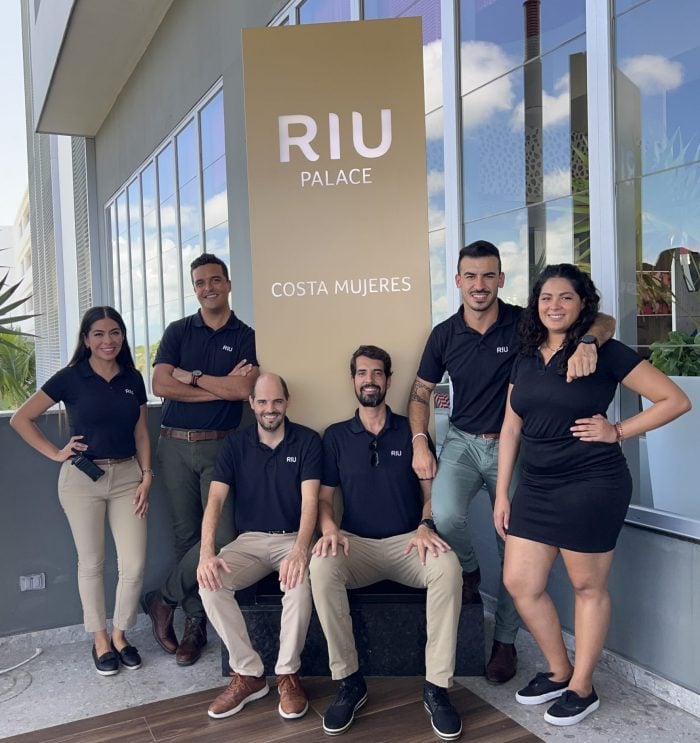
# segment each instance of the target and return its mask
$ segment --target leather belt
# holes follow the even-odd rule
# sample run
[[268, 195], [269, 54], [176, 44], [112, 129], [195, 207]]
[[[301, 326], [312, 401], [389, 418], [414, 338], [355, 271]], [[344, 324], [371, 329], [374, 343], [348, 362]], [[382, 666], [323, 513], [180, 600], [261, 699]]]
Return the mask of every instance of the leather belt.
[[113, 458], [95, 459], [91, 460], [94, 464], [99, 465], [113, 465], [126, 462], [132, 461], [136, 458], [133, 456], [123, 458]]
[[191, 442], [196, 442], [218, 440], [224, 439], [230, 432], [229, 430], [225, 431], [203, 430], [188, 430], [176, 428], [161, 427], [160, 432], [160, 436], [164, 438], [169, 438]]
[[500, 437], [500, 433], [484, 433], [480, 434], [468, 434], [476, 438], [486, 439], [493, 440], [498, 440]]

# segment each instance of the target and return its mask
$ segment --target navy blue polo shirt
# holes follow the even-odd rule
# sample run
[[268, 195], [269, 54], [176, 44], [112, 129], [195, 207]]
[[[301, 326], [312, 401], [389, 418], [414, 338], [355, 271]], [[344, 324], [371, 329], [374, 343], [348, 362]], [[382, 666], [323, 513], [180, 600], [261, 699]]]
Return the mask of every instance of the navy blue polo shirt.
[[320, 436], [309, 428], [291, 422], [285, 418], [285, 437], [274, 450], [262, 443], [259, 438], [256, 423], [240, 431], [233, 432], [226, 437], [218, 454], [212, 480], [227, 484], [231, 489], [230, 495], [234, 500], [236, 526], [239, 531], [298, 531], [301, 514], [301, 482], [308, 480], [321, 480], [322, 449]]
[[[419, 481], [412, 468], [411, 431], [406, 417], [395, 414], [387, 407], [387, 415], [384, 428], [377, 437], [365, 429], [360, 420], [358, 410], [352, 419], [328, 426], [323, 439], [323, 475], [322, 484], [331, 487], [341, 486], [344, 507], [341, 528], [359, 536], [369, 538], [383, 538], [411, 532], [417, 528], [421, 518], [423, 501]], [[376, 437], [377, 458], [373, 458], [371, 446]], [[372, 466], [373, 459], [377, 466]]]
[[136, 454], [134, 430], [140, 414], [140, 408], [147, 400], [144, 382], [140, 373], [134, 369], [123, 369], [109, 382], [95, 373], [86, 359], [76, 365], [63, 368], [44, 383], [41, 389], [55, 402], [61, 402], [65, 404], [70, 424], [70, 436], [83, 435], [82, 443], [89, 445], [85, 455], [92, 459], [117, 458], [126, 458]]
[[[205, 374], [216, 376], [225, 376], [243, 359], [258, 366], [255, 347], [255, 337], [253, 329], [241, 322], [232, 311], [227, 324], [215, 331], [204, 323], [199, 312], [172, 323], [166, 329], [159, 346], [154, 364], [164, 363], [191, 371], [200, 370]], [[214, 401], [190, 403], [165, 399], [162, 410], [162, 426], [194, 430], [231, 430], [239, 425], [242, 413], [242, 401]]]
[[498, 301], [499, 310], [497, 320], [483, 335], [469, 327], [464, 320], [462, 305], [457, 313], [436, 326], [429, 336], [417, 374], [420, 378], [436, 384], [441, 381], [445, 371], [449, 373], [453, 386], [453, 399], [451, 423], [462, 431], [473, 434], [496, 433], [500, 431], [505, 413], [505, 405], [511, 369], [519, 350], [518, 327], [523, 308]]

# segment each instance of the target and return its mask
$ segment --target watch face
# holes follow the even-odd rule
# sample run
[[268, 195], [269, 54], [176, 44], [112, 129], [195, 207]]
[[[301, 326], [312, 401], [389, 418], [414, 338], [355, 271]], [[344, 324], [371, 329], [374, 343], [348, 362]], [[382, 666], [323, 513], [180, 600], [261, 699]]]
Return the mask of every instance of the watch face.
[[581, 341], [582, 343], [591, 344], [595, 344], [597, 341], [596, 337], [592, 335], [588, 334], [582, 336]]
[[204, 373], [200, 370], [194, 370], [192, 373], [193, 376], [198, 377], [202, 376], [203, 374]]

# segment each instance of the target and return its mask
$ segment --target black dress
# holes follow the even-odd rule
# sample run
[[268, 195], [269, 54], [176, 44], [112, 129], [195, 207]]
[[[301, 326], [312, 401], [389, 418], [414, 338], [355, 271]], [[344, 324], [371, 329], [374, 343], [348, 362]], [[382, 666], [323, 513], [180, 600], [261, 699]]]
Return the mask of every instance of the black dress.
[[596, 371], [592, 375], [567, 383], [566, 378], [557, 372], [561, 352], [557, 353], [546, 366], [539, 352], [530, 356], [521, 355], [516, 359], [511, 376], [511, 407], [522, 419], [520, 454], [521, 477], [513, 499], [508, 534], [574, 551], [590, 553], [606, 552], [613, 549], [622, 526], [632, 494], [632, 480], [620, 447], [617, 443], [584, 442], [574, 437], [570, 430], [576, 419], [604, 415], [615, 393], [618, 384], [642, 359], [631, 349], [615, 340], [610, 340], [600, 348]]

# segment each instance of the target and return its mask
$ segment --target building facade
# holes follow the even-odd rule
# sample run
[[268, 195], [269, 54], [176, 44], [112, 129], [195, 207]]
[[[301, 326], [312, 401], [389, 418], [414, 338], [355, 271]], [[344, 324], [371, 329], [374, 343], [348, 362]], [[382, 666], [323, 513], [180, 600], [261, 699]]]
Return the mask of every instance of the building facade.
[[[505, 300], [524, 304], [533, 279], [546, 263], [573, 262], [589, 270], [601, 292], [603, 309], [618, 318], [618, 338], [648, 356], [650, 345], [673, 331], [695, 332], [700, 321], [700, 133], [694, 114], [700, 77], [700, 47], [694, 31], [700, 12], [695, 0], [297, 0], [285, 3], [273, 0], [164, 0], [112, 2], [108, 0], [24, 1], [33, 132], [39, 137], [66, 135], [83, 151], [84, 197], [86, 256], [74, 258], [76, 280], [88, 281], [92, 298], [119, 306], [127, 322], [138, 364], [145, 378], [165, 325], [196, 307], [188, 275], [188, 262], [204, 250], [223, 256], [232, 266], [233, 307], [243, 320], [253, 324], [245, 133], [240, 31], [245, 27], [367, 20], [416, 15], [422, 17], [430, 256], [433, 320], [436, 324], [457, 309], [459, 299], [452, 279], [459, 247], [475, 239], [487, 239], [500, 246], [506, 275]], [[682, 456], [672, 467], [683, 476], [680, 487], [659, 486], [649, 439], [624, 443], [635, 481], [635, 494], [613, 573], [614, 623], [607, 643], [612, 651], [695, 692], [700, 692], [700, 595], [695, 577], [700, 569], [700, 510], [693, 495], [692, 458]], [[480, 549], [488, 554], [490, 530], [487, 508], [478, 513]], [[640, 408], [637, 396], [621, 395], [614, 412], [624, 418]], [[570, 597], [560, 574], [555, 576], [554, 594], [562, 604]], [[46, 220], [32, 207], [33, 232]], [[34, 196], [44, 182], [33, 177]], [[34, 287], [49, 279], [35, 274]]]

